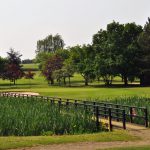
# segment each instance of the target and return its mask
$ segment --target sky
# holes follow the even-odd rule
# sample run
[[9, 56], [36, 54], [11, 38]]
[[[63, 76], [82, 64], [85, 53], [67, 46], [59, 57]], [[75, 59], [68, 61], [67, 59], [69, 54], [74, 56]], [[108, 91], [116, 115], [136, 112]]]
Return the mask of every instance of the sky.
[[113, 20], [120, 23], [135, 22], [135, 23], [143, 26], [146, 22], [148, 17], [150, 17], [150, 0], [0, 0], [0, 56], [6, 57], [9, 50], [11, 48], [15, 49], [15, 51], [19, 51], [22, 55], [22, 59], [31, 59], [35, 57], [36, 45], [37, 41], [43, 39], [50, 34], [60, 34], [64, 40], [66, 46], [73, 46], [79, 44], [92, 44], [92, 36], [96, 33], [101, 29], [105, 29], [108, 23], [111, 23]]

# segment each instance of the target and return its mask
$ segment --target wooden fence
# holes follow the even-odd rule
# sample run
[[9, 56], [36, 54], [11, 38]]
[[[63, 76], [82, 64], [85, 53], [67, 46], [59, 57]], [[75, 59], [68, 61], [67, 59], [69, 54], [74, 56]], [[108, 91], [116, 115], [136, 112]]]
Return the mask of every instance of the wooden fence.
[[[60, 108], [64, 106], [67, 110], [70, 106], [74, 105], [76, 107], [81, 107], [85, 109], [86, 110], [91, 111], [94, 115], [94, 116], [96, 123], [97, 128], [99, 128], [99, 124], [102, 118], [108, 120], [108, 125], [110, 132], [112, 129], [112, 125], [113, 127], [112, 121], [122, 122], [122, 128], [125, 129], [126, 129], [126, 123], [134, 123], [136, 124], [143, 125], [146, 127], [148, 127], [148, 112], [146, 107], [138, 107], [125, 105], [121, 105], [107, 102], [99, 102], [87, 101], [71, 99], [61, 98], [56, 97], [36, 96], [26, 94], [22, 94], [7, 92], [2, 92], [1, 91], [0, 96], [7, 97], [21, 97], [25, 99], [28, 99], [29, 97], [33, 97], [34, 99], [47, 101], [48, 102], [58, 104], [59, 109]], [[142, 124], [140, 120], [140, 122], [135, 122], [136, 119], [141, 120], [143, 120], [144, 123]], [[139, 111], [142, 112], [140, 116], [138, 113]]]

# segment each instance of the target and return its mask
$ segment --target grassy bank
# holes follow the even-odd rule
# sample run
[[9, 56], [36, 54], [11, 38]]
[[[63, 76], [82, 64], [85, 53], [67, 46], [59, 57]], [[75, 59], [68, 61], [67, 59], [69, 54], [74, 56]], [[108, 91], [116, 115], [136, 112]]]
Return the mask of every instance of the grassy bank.
[[115, 131], [113, 132], [105, 132], [93, 134], [75, 135], [56, 136], [39, 136], [21, 137], [0, 137], [0, 150], [10, 149], [13, 148], [30, 147], [38, 145], [58, 144], [64, 143], [68, 143], [85, 142], [103, 142], [120, 141], [132, 141], [140, 139], [131, 135], [126, 131]]

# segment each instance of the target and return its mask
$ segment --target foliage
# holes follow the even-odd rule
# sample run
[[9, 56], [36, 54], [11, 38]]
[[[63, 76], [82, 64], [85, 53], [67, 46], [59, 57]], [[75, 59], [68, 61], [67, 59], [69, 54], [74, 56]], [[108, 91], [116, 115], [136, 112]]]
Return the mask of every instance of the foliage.
[[98, 33], [93, 36], [93, 46], [96, 50], [95, 69], [97, 76], [102, 76], [104, 80], [106, 85], [112, 84], [112, 80], [113, 76], [120, 75], [123, 77], [125, 85], [127, 85], [128, 80], [132, 77], [137, 77], [138, 75], [139, 68], [137, 66], [137, 62], [140, 55], [139, 51], [140, 51], [137, 41], [139, 35], [142, 31], [142, 27], [135, 24], [136, 23], [121, 24], [114, 22], [111, 23], [107, 25], [107, 30], [103, 30], [101, 29]]
[[42, 67], [42, 73], [45, 77], [48, 82], [48, 83], [53, 84], [54, 84], [53, 72], [56, 70], [61, 69], [63, 65], [63, 60], [60, 56], [56, 55], [54, 55], [50, 57], [45, 61], [45, 63]]
[[41, 40], [40, 39], [37, 43], [37, 48], [36, 52], [38, 53], [41, 52], [49, 52], [47, 53], [51, 52], [53, 53], [57, 51], [55, 50], [62, 49], [63, 49], [65, 44], [64, 43], [63, 39], [62, 38], [59, 34], [54, 35], [54, 37], [51, 33], [51, 35], [47, 36], [45, 39]]
[[23, 61], [22, 59], [22, 64], [30, 64], [34, 63], [34, 59], [24, 59]]
[[14, 83], [15, 86], [15, 81], [18, 79], [22, 78], [24, 73], [23, 72], [21, 64], [21, 58], [22, 54], [21, 56], [18, 52], [16, 52], [12, 49], [10, 49], [10, 52], [7, 52], [8, 56], [7, 58], [7, 62], [4, 67], [4, 71], [2, 75], [2, 79], [4, 79], [5, 81], [5, 79], [9, 80]]
[[[50, 131], [54, 134], [68, 134], [85, 133], [96, 132], [97, 130], [95, 121], [93, 120], [92, 119], [93, 114], [79, 107], [75, 108], [74, 104], [66, 109], [66, 107], [58, 107], [58, 104], [54, 104], [40, 99], [32, 98], [34, 97], [24, 99], [21, 97], [10, 97], [12, 98], [6, 97], [0, 97], [0, 112], [1, 110], [0, 117], [0, 135], [2, 136], [15, 135], [19, 136], [36, 135], [40, 135], [44, 133], [45, 132]], [[105, 130], [105, 128], [100, 126], [99, 132], [100, 131]]]
[[7, 60], [1, 57], [0, 58], [0, 78], [2, 78], [4, 72], [4, 68], [7, 61]]
[[72, 65], [72, 66], [74, 69], [75, 70], [82, 75], [85, 81], [85, 85], [89, 85], [87, 84], [95, 78], [94, 69], [94, 61], [93, 63], [94, 57], [94, 51], [91, 45], [83, 45], [82, 47], [80, 46], [73, 47], [69, 50], [71, 51], [70, 57], [70, 61]]
[[150, 75], [150, 18], [148, 18], [148, 21], [144, 27], [144, 31], [140, 34], [139, 39], [139, 44], [142, 50], [139, 61], [139, 66], [141, 70], [140, 69], [140, 73], [141, 85], [150, 85], [150, 77], [149, 79]]

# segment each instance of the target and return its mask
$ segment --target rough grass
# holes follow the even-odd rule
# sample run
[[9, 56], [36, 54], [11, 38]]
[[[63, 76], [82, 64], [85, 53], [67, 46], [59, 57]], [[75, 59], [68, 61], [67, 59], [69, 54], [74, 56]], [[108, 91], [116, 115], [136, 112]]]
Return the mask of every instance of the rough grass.
[[21, 137], [0, 137], [0, 150], [3, 150], [13, 148], [30, 147], [40, 145], [56, 144], [67, 143], [85, 142], [103, 142], [120, 141], [131, 141], [138, 140], [139, 138], [132, 136], [126, 131], [115, 131], [113, 132], [105, 132], [93, 134], [75, 135], [56, 136], [39, 136]]

